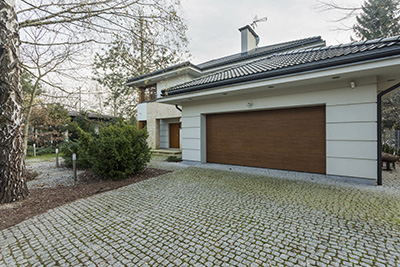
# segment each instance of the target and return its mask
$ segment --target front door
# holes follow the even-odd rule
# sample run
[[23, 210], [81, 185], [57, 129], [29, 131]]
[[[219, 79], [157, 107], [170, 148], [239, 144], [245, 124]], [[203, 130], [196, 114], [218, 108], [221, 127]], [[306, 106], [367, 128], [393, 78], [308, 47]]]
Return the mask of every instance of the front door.
[[180, 123], [173, 123], [169, 124], [169, 140], [170, 148], [180, 148]]

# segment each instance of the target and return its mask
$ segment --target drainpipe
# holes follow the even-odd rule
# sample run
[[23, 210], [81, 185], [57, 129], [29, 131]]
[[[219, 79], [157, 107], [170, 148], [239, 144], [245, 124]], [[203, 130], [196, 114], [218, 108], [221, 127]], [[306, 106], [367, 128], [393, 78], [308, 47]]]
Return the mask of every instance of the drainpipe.
[[180, 111], [181, 113], [182, 111], [182, 109], [178, 107], [180, 106], [176, 105], [175, 104], [176, 109]]
[[378, 145], [377, 143], [378, 151], [377, 159], [378, 168], [377, 185], [380, 186], [383, 184], [382, 181], [382, 129], [382, 98], [384, 95], [397, 89], [400, 87], [400, 83], [397, 83], [391, 87], [379, 93], [377, 97], [377, 111], [378, 117], [377, 115], [377, 120], [378, 128], [377, 126], [378, 140]]

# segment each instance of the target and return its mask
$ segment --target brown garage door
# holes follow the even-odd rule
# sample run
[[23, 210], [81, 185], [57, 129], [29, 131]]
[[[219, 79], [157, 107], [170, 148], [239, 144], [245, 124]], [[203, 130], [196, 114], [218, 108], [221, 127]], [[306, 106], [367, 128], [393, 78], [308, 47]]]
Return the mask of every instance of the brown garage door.
[[212, 114], [206, 116], [207, 162], [240, 165], [309, 172], [326, 174], [325, 118], [325, 106], [314, 106], [316, 107], [295, 108], [234, 113]]

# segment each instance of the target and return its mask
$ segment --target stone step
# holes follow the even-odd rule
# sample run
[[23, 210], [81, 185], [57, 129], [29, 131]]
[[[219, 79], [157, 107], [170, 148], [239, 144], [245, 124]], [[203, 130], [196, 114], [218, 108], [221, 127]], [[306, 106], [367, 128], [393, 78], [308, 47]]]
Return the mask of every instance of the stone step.
[[153, 154], [158, 155], [181, 155], [182, 153], [183, 152], [179, 149], [155, 149], [151, 150]]

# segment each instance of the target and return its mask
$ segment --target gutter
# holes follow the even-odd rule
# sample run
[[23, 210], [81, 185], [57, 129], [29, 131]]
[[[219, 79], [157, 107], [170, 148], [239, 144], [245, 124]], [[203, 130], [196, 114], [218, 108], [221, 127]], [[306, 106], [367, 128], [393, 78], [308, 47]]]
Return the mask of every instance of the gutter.
[[176, 109], [180, 111], [181, 113], [182, 111], [182, 109], [178, 107], [180, 106], [176, 105], [175, 104]]
[[[244, 76], [240, 76], [235, 78], [218, 81], [215, 82], [197, 85], [190, 87], [168, 91], [168, 96], [201, 90], [208, 88], [224, 86], [239, 83], [274, 77], [277, 77], [285, 75], [315, 70], [319, 70], [330, 67], [338, 67], [345, 64], [358, 63], [369, 60], [386, 58], [392, 56], [399, 56], [400, 48], [396, 46], [372, 53], [368, 51], [367, 54], [356, 54], [351, 56], [347, 56], [324, 60], [321, 62], [305, 63], [290, 67], [257, 73]], [[166, 91], [164, 88], [161, 95], [166, 96]], [[213, 74], [209, 76], [215, 75]]]
[[128, 79], [128, 80], [124, 85], [128, 86], [136, 82], [136, 83], [140, 81], [149, 77], [162, 74], [166, 74], [170, 72], [176, 71], [185, 68], [192, 68], [197, 71], [201, 72], [201, 69], [191, 63], [187, 61], [183, 63], [175, 65], [159, 70], [146, 74], [138, 76]]
[[377, 154], [378, 152], [377, 158], [377, 162], [378, 166], [377, 171], [378, 169], [377, 178], [377, 185], [379, 186], [383, 185], [382, 178], [382, 97], [386, 94], [391, 92], [399, 88], [400, 88], [400, 83], [398, 83], [379, 93], [377, 97], [377, 125], [378, 123], [377, 132], [378, 136], [377, 145]]

